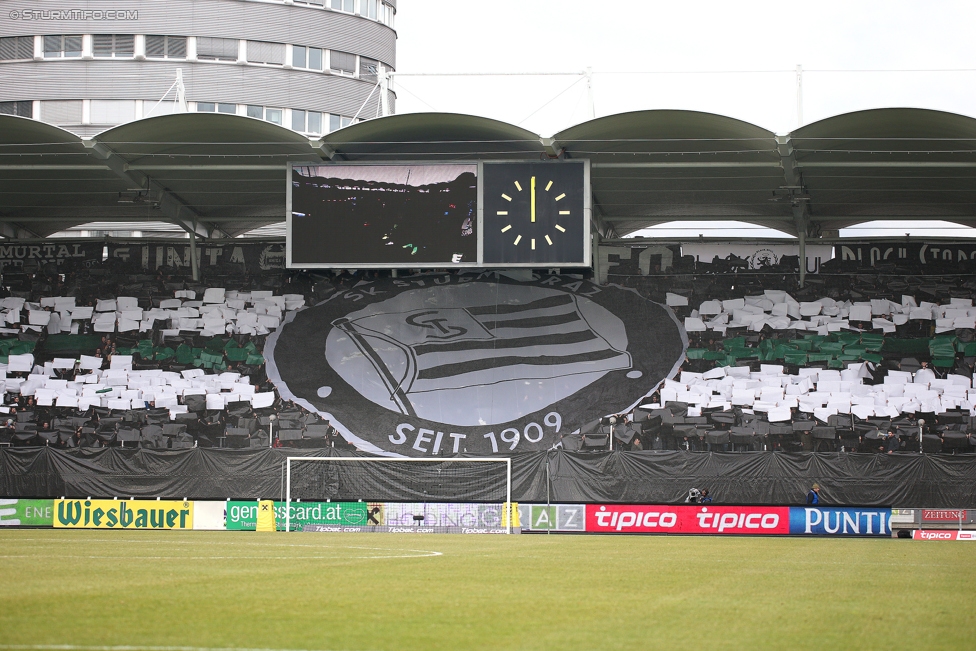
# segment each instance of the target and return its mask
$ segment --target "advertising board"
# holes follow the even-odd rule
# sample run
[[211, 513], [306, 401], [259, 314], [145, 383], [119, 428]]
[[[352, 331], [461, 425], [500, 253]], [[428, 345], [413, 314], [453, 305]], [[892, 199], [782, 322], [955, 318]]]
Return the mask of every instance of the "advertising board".
[[586, 531], [602, 533], [670, 533], [693, 534], [742, 534], [751, 535], [790, 534], [790, 520], [789, 507], [756, 506], [668, 505], [586, 505]]
[[[291, 502], [291, 530], [300, 530], [306, 525], [318, 524], [323, 525], [337, 525], [360, 526], [368, 524], [367, 503], [359, 502]], [[227, 501], [226, 506], [226, 530], [255, 530], [258, 511], [258, 501]], [[286, 503], [275, 501], [274, 506], [278, 530], [284, 530], [286, 521]]]
[[821, 507], [790, 507], [790, 533], [794, 535], [835, 535], [858, 536], [891, 536], [891, 509], [885, 508]]
[[968, 530], [913, 530], [913, 540], [955, 540], [976, 541], [976, 531]]
[[53, 527], [53, 511], [54, 499], [32, 499], [0, 498], [0, 526], [45, 527]]
[[586, 524], [585, 513], [586, 507], [582, 505], [555, 504], [549, 505], [539, 505], [519, 504], [520, 518], [522, 531], [555, 531], [578, 532], [585, 531]]
[[730, 534], [741, 535], [821, 535], [856, 536], [891, 536], [891, 510], [886, 508], [753, 506], [696, 505], [586, 505], [586, 532], [620, 533]]
[[110, 500], [73, 500], [59, 499], [54, 501], [54, 512], [53, 527], [59, 528], [147, 529], [193, 529], [193, 501]]

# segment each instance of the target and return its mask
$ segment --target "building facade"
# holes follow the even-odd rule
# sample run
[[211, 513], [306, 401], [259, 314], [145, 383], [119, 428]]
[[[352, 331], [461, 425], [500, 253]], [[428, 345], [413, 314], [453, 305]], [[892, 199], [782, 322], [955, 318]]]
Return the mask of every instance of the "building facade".
[[[33, 118], [88, 136], [126, 122], [183, 110], [175, 100], [178, 70], [184, 84], [187, 111], [231, 113], [271, 122], [314, 137], [379, 114], [378, 69], [395, 70], [395, 0], [136, 0], [116, 1], [66, 0], [48, 1], [10, 0], [3, 3], [0, 24], [0, 113]], [[394, 98], [388, 93], [391, 110]]]

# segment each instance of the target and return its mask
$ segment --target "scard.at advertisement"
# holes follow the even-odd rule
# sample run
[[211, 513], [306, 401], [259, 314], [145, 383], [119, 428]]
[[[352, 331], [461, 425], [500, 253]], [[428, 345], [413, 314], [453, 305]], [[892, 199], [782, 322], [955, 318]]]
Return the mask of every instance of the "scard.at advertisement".
[[[316, 524], [325, 525], [352, 525], [359, 526], [367, 524], [368, 516], [368, 504], [361, 502], [296, 502], [290, 502], [290, 525], [292, 530], [300, 530], [306, 525]], [[228, 501], [226, 505], [226, 530], [255, 530], [258, 511], [258, 501]], [[286, 524], [286, 503], [275, 501], [274, 506], [277, 529], [284, 531]]]

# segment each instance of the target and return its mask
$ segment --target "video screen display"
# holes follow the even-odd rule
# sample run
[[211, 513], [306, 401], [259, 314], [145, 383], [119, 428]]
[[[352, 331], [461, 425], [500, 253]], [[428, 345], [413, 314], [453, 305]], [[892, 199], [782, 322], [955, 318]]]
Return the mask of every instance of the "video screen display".
[[467, 266], [477, 264], [478, 246], [477, 215], [477, 164], [421, 164], [417, 165], [293, 165], [291, 173], [291, 210], [288, 228], [289, 267], [349, 267], [382, 266], [396, 267]]

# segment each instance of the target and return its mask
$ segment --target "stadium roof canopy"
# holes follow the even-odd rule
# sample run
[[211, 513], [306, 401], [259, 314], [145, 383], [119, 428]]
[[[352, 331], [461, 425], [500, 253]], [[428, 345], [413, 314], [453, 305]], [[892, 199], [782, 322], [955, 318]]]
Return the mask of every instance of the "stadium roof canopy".
[[781, 137], [752, 124], [714, 114], [669, 110], [639, 111], [590, 120], [545, 139], [511, 124], [474, 116], [432, 113], [398, 115], [359, 123], [315, 140], [260, 120], [223, 114], [191, 113], [155, 117], [124, 124], [86, 140], [40, 121], [0, 115], [0, 236], [41, 237], [88, 222], [170, 221], [203, 237], [232, 236], [285, 219], [286, 162], [389, 162], [404, 161], [590, 159], [595, 223], [605, 237], [623, 236], [653, 225], [677, 221], [736, 220], [769, 227], [795, 236], [829, 231], [873, 220], [943, 220], [976, 227], [976, 118], [922, 109], [877, 109], [831, 117]]

